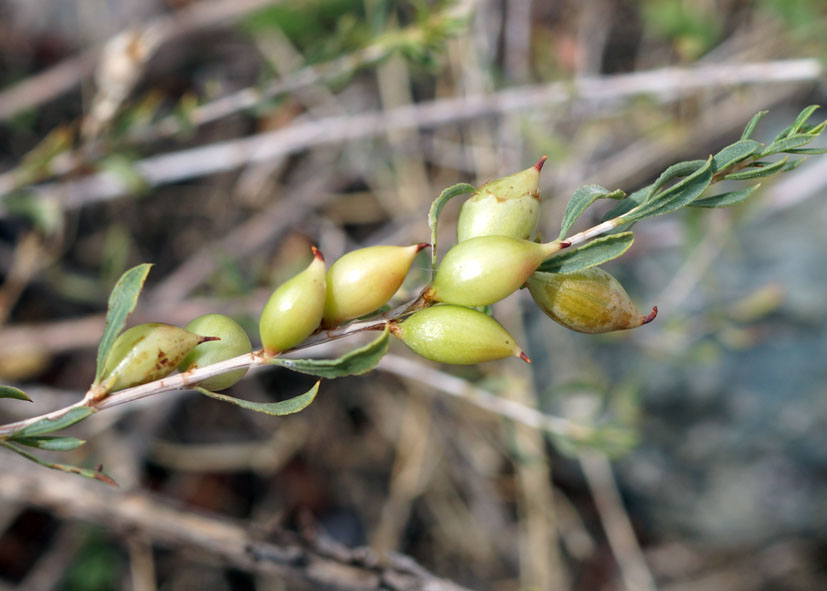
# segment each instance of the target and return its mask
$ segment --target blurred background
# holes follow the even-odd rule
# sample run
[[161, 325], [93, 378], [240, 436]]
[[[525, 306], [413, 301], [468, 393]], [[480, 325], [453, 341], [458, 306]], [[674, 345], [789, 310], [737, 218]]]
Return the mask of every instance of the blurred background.
[[[69, 430], [89, 443], [73, 452], [44, 457], [87, 467], [102, 466], [121, 486], [116, 490], [0, 453], [0, 589], [69, 590], [305, 589], [666, 590], [807, 590], [827, 588], [827, 265], [827, 157], [814, 156], [800, 168], [765, 183], [753, 199], [733, 209], [686, 211], [640, 223], [632, 250], [608, 266], [643, 310], [659, 306], [656, 322], [628, 333], [589, 337], [567, 331], [542, 315], [523, 291], [496, 305], [493, 312], [532, 357], [532, 366], [509, 360], [468, 367], [437, 366], [394, 344], [378, 371], [325, 383], [312, 407], [288, 418], [257, 415], [189, 392], [169, 393], [102, 412]], [[480, 183], [526, 168], [548, 154], [541, 178], [543, 236], [556, 236], [567, 199], [579, 185], [595, 183], [632, 193], [676, 161], [703, 158], [736, 140], [753, 113], [770, 109], [754, 137], [768, 141], [806, 105], [826, 102], [827, 6], [822, 0], [509, 0], [432, 1], [428, 0], [5, 0], [0, 11], [0, 379], [28, 391], [35, 403], [0, 403], [1, 423], [61, 408], [81, 398], [92, 379], [108, 292], [122, 272], [141, 261], [155, 264], [131, 322], [160, 321], [182, 325], [207, 311], [229, 314], [245, 326], [257, 346], [257, 315], [273, 287], [305, 266], [313, 243], [332, 261], [348, 250], [374, 244], [409, 244], [428, 240], [427, 209], [442, 189], [458, 182]], [[252, 401], [278, 401], [305, 391], [313, 380], [277, 368], [252, 374], [229, 392]], [[451, 245], [460, 198], [447, 205], [439, 226], [442, 245]], [[403, 301], [427, 281], [427, 258], [420, 259], [398, 297]], [[313, 351], [328, 357], [363, 343], [359, 338]], [[576, 231], [596, 223], [605, 206], [579, 220]]]

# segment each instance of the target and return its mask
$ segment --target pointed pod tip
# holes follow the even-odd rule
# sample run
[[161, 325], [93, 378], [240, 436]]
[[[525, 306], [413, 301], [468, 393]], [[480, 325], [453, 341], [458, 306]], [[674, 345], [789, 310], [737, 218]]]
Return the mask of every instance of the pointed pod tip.
[[200, 339], [199, 344], [206, 342], [212, 341], [216, 341], [221, 340], [221, 338], [216, 336], [200, 336]]
[[540, 159], [534, 166], [535, 169], [539, 172], [540, 172], [543, 166], [547, 159], [547, 155], [543, 155]]
[[417, 253], [421, 251], [426, 248], [430, 247], [431, 245], [432, 244], [425, 242], [421, 242], [423, 243], [418, 243], [416, 246], [416, 251]]
[[647, 315], [641, 317], [641, 325], [647, 324], [651, 322], [656, 318], [658, 314], [658, 310], [657, 306], [653, 306], [652, 311]]
[[571, 246], [571, 242], [569, 241], [560, 241], [560, 249], [562, 249], [567, 248]]
[[529, 364], [531, 364], [531, 359], [522, 351], [521, 350], [517, 356], [525, 362]]
[[326, 262], [324, 256], [320, 250], [315, 246], [311, 246], [311, 250], [313, 254], [314, 258], [322, 262]]

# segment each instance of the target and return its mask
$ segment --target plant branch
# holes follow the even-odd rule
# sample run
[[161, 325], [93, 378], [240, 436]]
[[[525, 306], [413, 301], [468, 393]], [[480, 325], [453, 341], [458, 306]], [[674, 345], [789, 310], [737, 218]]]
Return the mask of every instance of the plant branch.
[[144, 492], [136, 491], [126, 492], [93, 485], [81, 479], [64, 479], [49, 471], [21, 470], [5, 457], [0, 465], [4, 476], [0, 481], [0, 498], [5, 503], [21, 502], [92, 522], [117, 531], [141, 531], [154, 542], [165, 547], [186, 547], [198, 550], [193, 554], [214, 567], [216, 558], [223, 565], [230, 565], [251, 572], [275, 575], [286, 582], [309, 588], [336, 591], [402, 591], [406, 589], [425, 589], [431, 591], [470, 591], [464, 587], [430, 573], [409, 557], [392, 552], [380, 555], [367, 548], [346, 548], [319, 532], [310, 530], [297, 534], [279, 528], [266, 531], [252, 531], [239, 521], [202, 511], [197, 512], [183, 510]]
[[[587, 78], [550, 84], [515, 87], [500, 92], [426, 101], [385, 111], [330, 117], [244, 138], [220, 142], [143, 159], [134, 164], [135, 170], [147, 186], [152, 187], [236, 169], [246, 164], [267, 161], [301, 151], [311, 147], [380, 136], [396, 130], [433, 128], [499, 114], [564, 104], [576, 99], [581, 102], [602, 103], [617, 101], [631, 96], [650, 95], [662, 102], [672, 101], [692, 91], [713, 86], [812, 81], [822, 74], [823, 68], [817, 60], [801, 59], [749, 64], [721, 64], [692, 68], [669, 68], [629, 74]], [[125, 180], [110, 172], [101, 172], [74, 180], [44, 184], [30, 188], [34, 194], [60, 196], [62, 207], [70, 209], [131, 194], [133, 190]], [[16, 188], [14, 177], [0, 176], [0, 196]]]

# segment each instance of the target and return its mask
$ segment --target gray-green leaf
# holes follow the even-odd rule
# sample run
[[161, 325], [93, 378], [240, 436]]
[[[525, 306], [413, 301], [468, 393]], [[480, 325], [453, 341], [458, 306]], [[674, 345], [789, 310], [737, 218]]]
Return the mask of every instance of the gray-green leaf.
[[628, 223], [672, 212], [687, 205], [699, 197], [707, 188], [711, 182], [713, 173], [712, 162], [712, 156], [706, 161], [694, 161], [696, 170], [675, 184], [659, 193], [655, 194], [638, 209], [623, 217]]
[[145, 263], [127, 270], [120, 278], [114, 287], [109, 298], [105, 329], [99, 345], [97, 356], [97, 367], [94, 384], [95, 386], [100, 382], [103, 373], [105, 360], [116, 338], [123, 328], [128, 316], [134, 309], [149, 271], [152, 265]]
[[9, 449], [31, 461], [47, 468], [75, 474], [88, 478], [94, 479], [114, 487], [118, 487], [118, 483], [110, 477], [99, 470], [94, 470], [82, 468], [75, 466], [49, 462], [37, 457], [24, 449], [7, 441], [0, 440], [0, 445]]
[[431, 232], [432, 258], [432, 273], [435, 272], [437, 260], [437, 233], [438, 219], [446, 203], [451, 199], [458, 196], [476, 191], [475, 187], [467, 183], [459, 183], [445, 189], [433, 203], [430, 209], [428, 217], [428, 221]]
[[795, 120], [790, 128], [788, 135], [792, 136], [798, 133], [810, 117], [819, 107], [819, 105], [810, 105], [802, 110]]
[[576, 249], [563, 251], [542, 263], [537, 271], [553, 273], [570, 273], [599, 265], [619, 257], [627, 251], [634, 241], [633, 232], [625, 232], [601, 237]]
[[739, 141], [726, 147], [717, 153], [713, 158], [713, 167], [715, 172], [720, 171], [732, 165], [742, 161], [755, 153], [762, 147], [762, 144], [756, 141], [747, 139]]
[[54, 419], [42, 419], [24, 428], [15, 435], [18, 437], [33, 437], [49, 433], [66, 428], [86, 418], [94, 412], [90, 407], [78, 407], [70, 410], [62, 416]]
[[696, 200], [690, 204], [691, 207], [712, 208], [719, 208], [732, 206], [740, 203], [747, 199], [761, 184], [759, 184], [740, 190], [728, 192]]
[[294, 371], [329, 379], [362, 374], [375, 368], [381, 358], [387, 353], [389, 346], [389, 329], [387, 324], [382, 335], [372, 342], [360, 348], [354, 350], [336, 359], [289, 359], [278, 357], [271, 359], [268, 363], [281, 366]]
[[22, 390], [11, 386], [5, 385], [0, 385], [0, 398], [8, 398], [22, 400], [32, 402], [29, 396], [25, 394]]
[[257, 403], [244, 400], [208, 390], [200, 387], [195, 388], [197, 391], [211, 398], [237, 405], [245, 409], [274, 416], [282, 416], [292, 414], [299, 412], [308, 406], [314, 401], [319, 389], [321, 378], [314, 385], [311, 389], [304, 393], [295, 397], [283, 401], [271, 403]]
[[773, 142], [763, 150], [760, 154], [762, 157], [778, 153], [786, 152], [792, 149], [796, 149], [807, 144], [812, 142], [817, 136], [808, 134], [798, 134], [796, 135], [788, 136]]
[[788, 157], [785, 157], [777, 162], [769, 163], [758, 163], [742, 171], [730, 174], [723, 177], [727, 180], [748, 180], [770, 176], [781, 170], [787, 163]]
[[604, 198], [620, 200], [626, 197], [626, 194], [621, 190], [610, 191], [598, 185], [586, 185], [578, 188], [569, 200], [561, 225], [561, 229], [558, 239], [564, 238], [574, 223], [596, 200]]
[[763, 110], [765, 111], [760, 111], [754, 115], [748, 123], [743, 132], [741, 138], [743, 140], [750, 139], [751, 136], [759, 122], [769, 111]]
[[41, 437], [25, 437], [15, 436], [10, 440], [26, 446], [53, 451], [70, 451], [79, 447], [85, 443], [85, 440], [73, 437], [39, 436]]

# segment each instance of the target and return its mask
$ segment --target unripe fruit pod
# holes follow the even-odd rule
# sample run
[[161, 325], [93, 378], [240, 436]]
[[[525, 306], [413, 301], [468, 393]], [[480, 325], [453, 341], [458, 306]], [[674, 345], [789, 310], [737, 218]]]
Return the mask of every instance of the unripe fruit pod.
[[574, 331], [591, 334], [603, 333], [633, 328], [652, 322], [657, 314], [656, 306], [649, 315], [642, 316], [620, 283], [612, 276], [604, 270], [595, 267], [571, 273], [535, 273], [527, 283], [528, 288], [534, 300], [547, 315], [560, 324]]
[[493, 318], [475, 309], [452, 305], [436, 305], [416, 312], [401, 322], [392, 324], [390, 330], [415, 352], [424, 358], [443, 363], [467, 365], [516, 356], [530, 363], [529, 358], [523, 353], [511, 335]]
[[309, 336], [318, 328], [324, 312], [326, 289], [324, 256], [316, 248], [312, 247], [314, 258], [307, 268], [277, 288], [273, 293], [263, 309], [259, 323], [260, 335], [266, 355], [274, 355], [297, 345]]
[[146, 323], [129, 328], [116, 338], [105, 360], [101, 382], [108, 391], [115, 391], [150, 382], [167, 376], [176, 368], [192, 349], [202, 342], [218, 340], [216, 336], [201, 336], [173, 325], [161, 323]]
[[438, 269], [433, 284], [426, 294], [426, 299], [465, 306], [483, 306], [499, 301], [519, 289], [545, 259], [569, 244], [557, 241], [542, 244], [504, 236], [483, 236], [460, 242], [447, 252]]
[[537, 164], [521, 172], [492, 181], [480, 187], [462, 206], [457, 223], [457, 240], [461, 242], [475, 237], [493, 235], [503, 235], [525, 240], [531, 239], [538, 227], [540, 203], [539, 184], [540, 171], [546, 159], [545, 155]]
[[[249, 337], [241, 326], [232, 319], [222, 314], [213, 313], [201, 316], [189, 322], [185, 328], [191, 332], [197, 334], [218, 336], [220, 340], [202, 344], [191, 351], [180, 364], [178, 368], [181, 373], [230, 359], [252, 351], [252, 347]], [[200, 383], [203, 388], [213, 391], [218, 391], [228, 388], [236, 383], [246, 375], [248, 368], [242, 368], [230, 372], [209, 378]]]
[[327, 274], [327, 294], [325, 306], [323, 325], [328, 328], [335, 327], [347, 320], [360, 317], [375, 311], [388, 302], [402, 284], [418, 252], [429, 245], [426, 242], [405, 247], [395, 246], [374, 246], [356, 250], [344, 255], [331, 266]]

